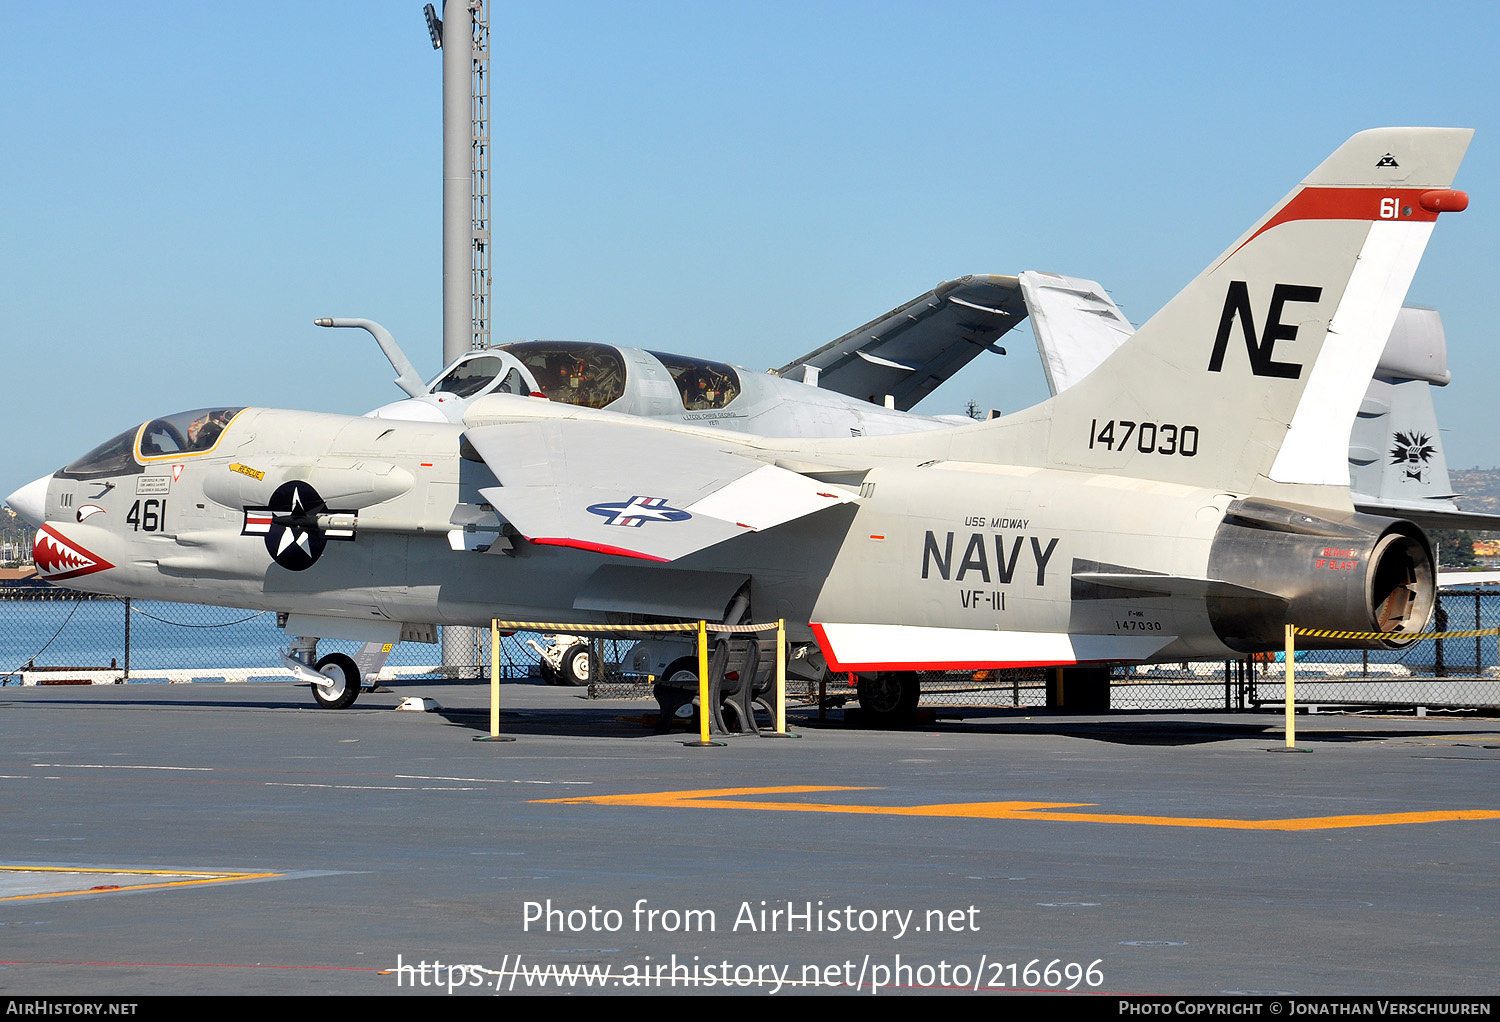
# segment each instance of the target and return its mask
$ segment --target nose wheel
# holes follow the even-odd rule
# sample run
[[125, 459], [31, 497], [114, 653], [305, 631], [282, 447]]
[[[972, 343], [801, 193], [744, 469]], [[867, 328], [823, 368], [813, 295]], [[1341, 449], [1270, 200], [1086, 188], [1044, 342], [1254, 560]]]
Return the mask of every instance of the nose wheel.
[[587, 645], [581, 643], [569, 648], [562, 656], [561, 667], [558, 676], [561, 684], [577, 687], [583, 687], [589, 685], [592, 665]]
[[315, 683], [310, 686], [315, 700], [320, 707], [328, 709], [341, 709], [349, 707], [355, 702], [360, 690], [359, 670], [353, 659], [343, 653], [331, 653], [317, 660], [316, 671], [327, 679], [326, 683]]

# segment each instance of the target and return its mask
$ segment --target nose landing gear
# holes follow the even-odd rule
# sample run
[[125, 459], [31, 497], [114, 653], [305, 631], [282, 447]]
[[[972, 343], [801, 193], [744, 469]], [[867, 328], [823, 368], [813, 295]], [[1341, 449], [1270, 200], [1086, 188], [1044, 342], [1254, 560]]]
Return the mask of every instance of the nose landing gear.
[[342, 653], [331, 653], [315, 661], [318, 638], [298, 636], [293, 639], [289, 652], [281, 655], [282, 662], [298, 680], [308, 683], [318, 707], [329, 709], [343, 709], [352, 705], [358, 697], [361, 683], [361, 672], [354, 659]]
[[320, 707], [328, 709], [343, 709], [353, 705], [361, 689], [359, 671], [353, 659], [343, 653], [331, 653], [317, 661], [316, 671], [326, 679], [325, 684], [313, 683], [311, 687], [314, 698]]

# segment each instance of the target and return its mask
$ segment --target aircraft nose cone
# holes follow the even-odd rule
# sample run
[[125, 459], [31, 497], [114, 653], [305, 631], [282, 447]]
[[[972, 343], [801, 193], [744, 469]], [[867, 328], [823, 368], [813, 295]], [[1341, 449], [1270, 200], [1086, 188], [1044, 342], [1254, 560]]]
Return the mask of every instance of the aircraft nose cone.
[[49, 475], [37, 479], [18, 489], [6, 498], [6, 503], [17, 513], [34, 526], [41, 527], [45, 521], [45, 509], [48, 487], [53, 477]]

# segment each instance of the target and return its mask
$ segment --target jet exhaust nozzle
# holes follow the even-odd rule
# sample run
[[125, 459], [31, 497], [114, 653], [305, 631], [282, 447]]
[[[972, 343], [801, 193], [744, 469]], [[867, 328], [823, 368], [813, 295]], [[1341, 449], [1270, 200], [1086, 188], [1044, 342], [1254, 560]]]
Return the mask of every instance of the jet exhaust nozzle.
[[1246, 499], [1232, 504], [1214, 539], [1209, 562], [1210, 576], [1269, 594], [1266, 598], [1223, 596], [1209, 599], [1209, 614], [1217, 635], [1231, 648], [1248, 653], [1282, 648], [1286, 624], [1328, 632], [1378, 634], [1379, 638], [1301, 636], [1298, 648], [1400, 648], [1413, 641], [1404, 635], [1423, 631], [1435, 607], [1436, 571], [1430, 544], [1422, 530], [1410, 522], [1351, 512], [1347, 514]]

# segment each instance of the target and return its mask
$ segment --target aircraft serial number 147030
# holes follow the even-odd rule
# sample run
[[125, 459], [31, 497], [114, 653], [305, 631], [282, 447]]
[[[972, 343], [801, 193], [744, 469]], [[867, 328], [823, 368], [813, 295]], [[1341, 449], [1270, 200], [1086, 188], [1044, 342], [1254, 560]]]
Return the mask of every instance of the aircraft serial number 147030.
[[1451, 185], [1472, 133], [1462, 129], [1396, 128], [1361, 132], [1343, 145], [1088, 376], [1039, 406], [984, 422], [892, 436], [776, 439], [497, 392], [475, 398], [457, 422], [372, 418], [255, 408], [217, 408], [151, 420], [11, 496], [10, 504], [39, 524], [35, 555], [40, 575], [84, 591], [285, 611], [298, 667], [323, 703], [347, 706], [358, 686], [352, 662], [338, 654], [314, 663], [315, 636], [391, 642], [408, 626], [486, 624], [492, 617], [630, 623], [651, 619], [785, 618], [804, 665], [882, 679], [905, 700], [916, 669], [1105, 664], [1229, 657], [1278, 647], [1286, 624], [1383, 634], [1372, 645], [1397, 645], [1425, 624], [1433, 603], [1434, 565], [1427, 537], [1411, 522], [1356, 513], [1350, 503], [1346, 447], [1352, 422], [1439, 213], [1467, 205]]

